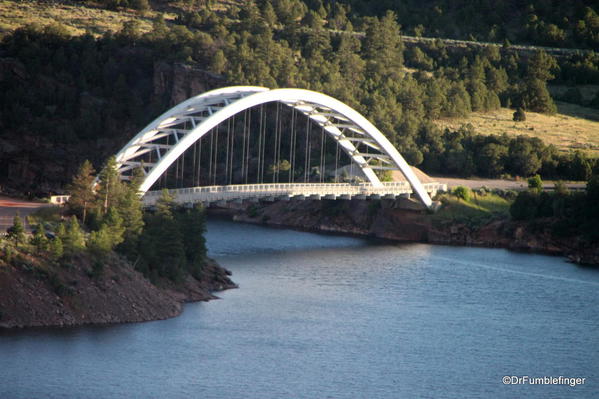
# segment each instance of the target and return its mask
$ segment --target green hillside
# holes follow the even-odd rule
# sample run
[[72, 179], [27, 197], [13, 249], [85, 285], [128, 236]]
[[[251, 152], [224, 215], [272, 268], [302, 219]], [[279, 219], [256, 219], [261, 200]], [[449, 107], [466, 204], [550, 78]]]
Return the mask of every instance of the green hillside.
[[[403, 16], [390, 11], [379, 17], [357, 14], [360, 8], [350, 10], [340, 2], [323, 4], [318, 1], [279, 0], [237, 3], [208, 1], [152, 2], [143, 10], [138, 2], [87, 2], [85, 7], [78, 3], [14, 2], [3, 0], [0, 22], [8, 27], [0, 44], [0, 105], [4, 111], [0, 116], [0, 185], [7, 189], [52, 191], [61, 188], [85, 158], [92, 159], [96, 168], [156, 115], [196, 91], [224, 85], [261, 85], [271, 87], [300, 87], [324, 92], [346, 102], [364, 114], [397, 146], [408, 162], [426, 172], [465, 176], [531, 175], [537, 173], [552, 179], [587, 180], [596, 162], [585, 150], [596, 151], [595, 122], [576, 120], [575, 128], [553, 122], [562, 118], [547, 85], [599, 85], [599, 57], [593, 53], [555, 57], [543, 52], [521, 52], [508, 46], [456, 46], [438, 41], [404, 42], [401, 37]], [[473, 118], [501, 113], [504, 120], [517, 108], [522, 108], [531, 120], [516, 125], [515, 135], [499, 135], [509, 128], [466, 125]], [[599, 107], [599, 95], [589, 97], [586, 90], [581, 98], [570, 92], [553, 94], [557, 98], [573, 99], [587, 107]], [[543, 127], [535, 125], [535, 115], [547, 120]], [[566, 136], [562, 143], [551, 138], [554, 133]], [[439, 128], [437, 121], [459, 121]], [[584, 150], [580, 152], [558, 151], [570, 149]]]

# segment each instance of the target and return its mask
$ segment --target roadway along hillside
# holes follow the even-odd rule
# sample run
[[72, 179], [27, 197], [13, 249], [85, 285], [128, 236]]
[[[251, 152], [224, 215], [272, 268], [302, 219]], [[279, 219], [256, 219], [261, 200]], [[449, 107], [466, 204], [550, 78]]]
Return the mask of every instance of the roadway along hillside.
[[[473, 189], [485, 188], [509, 190], [523, 190], [528, 188], [528, 184], [526, 180], [514, 181], [516, 180], [494, 179], [458, 178], [440, 177], [430, 176], [431, 181], [436, 181], [445, 184], [450, 188], [454, 188], [458, 186], [464, 186]], [[566, 183], [565, 186], [571, 190], [584, 190], [586, 187], [586, 183], [582, 182], [575, 183]], [[544, 190], [553, 190], [555, 182], [549, 181], [544, 181]]]
[[5, 197], [0, 196], [0, 234], [5, 232], [13, 223], [13, 218], [17, 213], [17, 211], [22, 218], [26, 228], [29, 232], [30, 227], [26, 220], [26, 216], [36, 211], [42, 207], [52, 206], [46, 203], [27, 201]]

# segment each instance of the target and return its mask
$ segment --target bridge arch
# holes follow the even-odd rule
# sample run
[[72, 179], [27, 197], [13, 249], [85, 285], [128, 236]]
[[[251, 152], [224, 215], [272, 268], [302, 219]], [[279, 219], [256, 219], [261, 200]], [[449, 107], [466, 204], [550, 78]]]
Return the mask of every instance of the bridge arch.
[[[139, 189], [143, 195], [177, 159], [198, 140], [226, 120], [246, 110], [259, 105], [274, 102], [280, 102], [299, 111], [323, 128], [338, 143], [340, 148], [354, 160], [374, 187], [383, 186], [374, 170], [378, 169], [399, 170], [405, 176], [413, 191], [426, 207], [431, 207], [432, 203], [430, 196], [403, 157], [382, 133], [362, 115], [352, 108], [340, 101], [322, 93], [303, 89], [271, 89], [253, 86], [233, 86], [210, 91], [191, 98], [177, 105], [155, 119], [127, 143], [116, 155], [117, 168], [122, 179], [128, 179], [135, 168], [142, 167], [145, 177]], [[354, 144], [359, 142], [379, 153], [361, 153]], [[142, 161], [142, 157], [149, 152], [156, 154], [157, 162], [150, 163]], [[169, 145], [157, 143], [166, 136], [173, 137], [175, 142]]]

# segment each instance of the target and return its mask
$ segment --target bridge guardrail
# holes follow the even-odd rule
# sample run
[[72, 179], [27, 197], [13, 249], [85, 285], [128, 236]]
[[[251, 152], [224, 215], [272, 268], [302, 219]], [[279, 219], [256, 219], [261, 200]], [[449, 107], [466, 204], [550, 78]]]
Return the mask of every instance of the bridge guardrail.
[[[170, 194], [174, 196], [177, 202], [182, 203], [227, 201], [231, 200], [256, 199], [272, 197], [318, 196], [322, 197], [329, 196], [354, 196], [361, 195], [365, 196], [372, 195], [403, 195], [412, 193], [411, 186], [406, 182], [386, 182], [380, 187], [375, 187], [369, 183], [278, 183], [197, 187], [169, 190]], [[148, 205], [153, 205], [160, 195], [162, 191], [148, 191], [144, 197], [144, 202]], [[441, 190], [446, 190], [446, 185], [438, 183], [427, 183], [423, 185], [428, 192], [435, 192]]]

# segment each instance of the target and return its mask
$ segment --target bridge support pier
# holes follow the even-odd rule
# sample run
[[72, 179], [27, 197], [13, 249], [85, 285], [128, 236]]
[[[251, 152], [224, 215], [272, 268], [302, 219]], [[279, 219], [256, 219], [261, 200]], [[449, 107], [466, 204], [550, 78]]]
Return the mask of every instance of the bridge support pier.
[[377, 200], [381, 199], [381, 196], [378, 194], [371, 194], [369, 197], [370, 200]]
[[295, 195], [291, 198], [295, 201], [304, 201], [306, 199], [305, 195], [301, 195], [302, 194], [298, 195]]
[[352, 199], [352, 195], [348, 194], [343, 194], [339, 196], [340, 199], [345, 200], [350, 200]]
[[329, 194], [324, 196], [324, 199], [329, 200], [336, 200], [337, 198], [337, 196], [333, 194]]
[[318, 194], [313, 194], [309, 196], [308, 199], [313, 200], [321, 200], [322, 196]]

